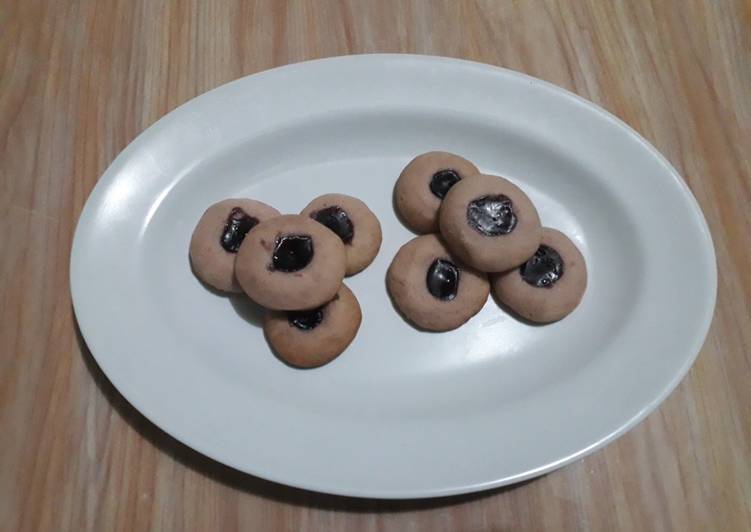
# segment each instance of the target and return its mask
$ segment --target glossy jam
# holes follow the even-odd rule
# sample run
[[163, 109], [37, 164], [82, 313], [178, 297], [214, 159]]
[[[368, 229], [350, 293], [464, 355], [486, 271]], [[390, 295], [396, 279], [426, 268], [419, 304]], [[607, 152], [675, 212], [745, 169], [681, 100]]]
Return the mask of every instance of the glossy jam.
[[345, 244], [351, 244], [354, 234], [354, 228], [352, 222], [347, 213], [340, 206], [331, 206], [314, 212], [311, 217], [337, 234]]
[[285, 272], [295, 272], [301, 270], [307, 266], [313, 258], [314, 251], [312, 238], [308, 235], [293, 235], [280, 236], [276, 241], [272, 257], [273, 269]]
[[496, 236], [508, 234], [516, 228], [517, 218], [513, 210], [513, 205], [511, 199], [504, 195], [499, 194], [497, 195], [488, 195], [482, 196], [470, 202], [467, 208], [467, 218], [468, 224], [480, 233], [486, 236]]
[[542, 288], [550, 288], [564, 275], [564, 264], [562, 258], [556, 250], [546, 245], [541, 245], [536, 252], [533, 257], [520, 267], [519, 271], [524, 281], [531, 285]]
[[323, 319], [323, 306], [312, 310], [300, 311], [293, 311], [287, 312], [287, 317], [290, 324], [298, 329], [306, 331], [314, 329], [322, 323]]
[[451, 187], [452, 187], [462, 179], [454, 169], [443, 169], [433, 174], [429, 187], [432, 193], [438, 198], [443, 199]]
[[231, 253], [236, 253], [239, 249], [246, 235], [253, 227], [259, 223], [259, 219], [249, 216], [241, 207], [235, 207], [230, 212], [227, 218], [220, 240], [222, 248]]
[[453, 300], [457, 294], [459, 283], [459, 270], [452, 262], [442, 259], [436, 259], [431, 265], [427, 271], [426, 282], [428, 291], [436, 298], [445, 301]]

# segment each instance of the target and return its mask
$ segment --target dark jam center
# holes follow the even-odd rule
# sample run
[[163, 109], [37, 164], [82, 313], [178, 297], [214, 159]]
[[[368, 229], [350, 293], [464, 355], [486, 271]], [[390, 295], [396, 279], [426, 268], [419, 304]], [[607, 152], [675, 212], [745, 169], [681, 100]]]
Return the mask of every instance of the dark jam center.
[[459, 270], [452, 262], [442, 259], [436, 259], [431, 265], [428, 270], [426, 280], [428, 291], [435, 297], [444, 301], [449, 301], [454, 299], [457, 294], [459, 282]]
[[314, 253], [312, 238], [308, 235], [285, 235], [278, 238], [276, 242], [272, 257], [272, 261], [274, 269], [286, 272], [294, 272], [305, 268], [312, 260]]
[[517, 218], [513, 210], [513, 205], [511, 200], [504, 194], [482, 196], [470, 202], [467, 209], [467, 218], [469, 225], [482, 234], [488, 236], [495, 236], [508, 234], [514, 229], [517, 223]]
[[454, 169], [443, 169], [433, 174], [430, 184], [430, 189], [433, 194], [439, 198], [443, 199], [451, 187], [452, 187], [462, 179]]
[[547, 288], [551, 287], [564, 275], [564, 266], [562, 258], [556, 250], [545, 245], [540, 245], [533, 257], [520, 267], [520, 273], [524, 281], [531, 285], [538, 287]]
[[320, 210], [313, 213], [312, 218], [324, 225], [338, 235], [345, 244], [351, 244], [354, 234], [354, 227], [346, 211], [338, 206], [332, 206]]
[[258, 219], [250, 216], [240, 207], [235, 207], [230, 212], [227, 218], [220, 240], [221, 245], [227, 252], [236, 253], [238, 250], [246, 235], [259, 221]]
[[320, 325], [323, 320], [323, 306], [312, 310], [302, 311], [293, 311], [287, 312], [287, 315], [289, 323], [298, 329], [307, 331], [315, 328]]

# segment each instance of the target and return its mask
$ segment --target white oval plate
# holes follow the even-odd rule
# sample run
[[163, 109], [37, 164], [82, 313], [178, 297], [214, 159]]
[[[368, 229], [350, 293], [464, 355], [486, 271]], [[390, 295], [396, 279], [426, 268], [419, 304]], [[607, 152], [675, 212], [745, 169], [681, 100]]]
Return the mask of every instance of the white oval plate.
[[[347, 56], [292, 65], [240, 79], [204, 94], [168, 114], [134, 140], [104, 173], [87, 202], [78, 224], [71, 256], [71, 291], [80, 328], [97, 362], [126, 399], [160, 428], [203, 454], [240, 470], [286, 484], [336, 494], [390, 498], [429, 497], [480, 490], [519, 481], [555, 469], [608, 443], [641, 420], [674, 389], [697, 356], [712, 318], [716, 290], [716, 270], [711, 236], [694, 198], [670, 164], [637, 133], [593, 104], [548, 83], [496, 67], [451, 59], [396, 55]], [[385, 270], [398, 248], [412, 236], [398, 221], [392, 209], [392, 187], [402, 167], [416, 154], [435, 149], [453, 151], [473, 160], [483, 171], [507, 176], [528, 191], [546, 225], [559, 228], [575, 240], [588, 261], [589, 288], [580, 307], [565, 320], [542, 328], [523, 324], [501, 311], [492, 300], [466, 326], [444, 334], [419, 332], [403, 321], [393, 308], [384, 286]], [[363, 199], [381, 219], [384, 238], [379, 256], [365, 272], [347, 280], [363, 307], [363, 324], [353, 344], [329, 366], [307, 371], [289, 368], [271, 354], [259, 326], [260, 314], [240, 297], [228, 298], [207, 291], [191, 273], [187, 253], [190, 235], [204, 208], [225, 197], [249, 196], [296, 213], [318, 194], [340, 191]]]

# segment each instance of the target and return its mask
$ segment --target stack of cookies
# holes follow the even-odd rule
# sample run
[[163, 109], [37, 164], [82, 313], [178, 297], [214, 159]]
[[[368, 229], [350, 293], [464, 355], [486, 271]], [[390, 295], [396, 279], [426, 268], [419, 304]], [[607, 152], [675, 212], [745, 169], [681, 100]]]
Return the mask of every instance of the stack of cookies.
[[189, 253], [194, 273], [205, 283], [222, 292], [243, 293], [267, 309], [264, 320], [264, 331], [269, 344], [281, 359], [294, 366], [307, 368], [323, 365], [337, 357], [353, 340], [360, 326], [361, 312], [357, 299], [343, 282], [344, 275], [354, 275], [368, 266], [377, 255], [381, 242], [381, 229], [379, 221], [366, 205], [357, 198], [340, 194], [328, 194], [315, 199], [298, 215], [282, 215], [273, 207], [251, 199], [229, 199], [221, 201], [208, 208], [199, 221], [192, 236]]
[[481, 174], [473, 163], [457, 155], [444, 152], [429, 152], [416, 157], [403, 170], [394, 188], [394, 204], [405, 225], [421, 235], [408, 242], [398, 251], [387, 273], [387, 286], [395, 305], [405, 317], [415, 325], [426, 330], [445, 331], [459, 327], [483, 308], [491, 289], [500, 303], [522, 318], [535, 323], [548, 323], [562, 319], [577, 307], [586, 288], [587, 274], [584, 258], [572, 241], [559, 231], [542, 226], [537, 210], [527, 195], [516, 185], [502, 177]]

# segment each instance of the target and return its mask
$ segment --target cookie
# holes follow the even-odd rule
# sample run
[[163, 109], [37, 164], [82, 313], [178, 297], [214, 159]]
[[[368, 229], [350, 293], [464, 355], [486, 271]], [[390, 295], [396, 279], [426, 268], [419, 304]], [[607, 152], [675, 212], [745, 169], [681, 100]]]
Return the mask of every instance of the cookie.
[[479, 174], [462, 180], [449, 190], [440, 208], [439, 223], [441, 233], [452, 253], [468, 264], [483, 272], [501, 272], [517, 267], [534, 254], [540, 244], [542, 232], [539, 215], [531, 201], [521, 189], [509, 181], [501, 177]]
[[450, 253], [438, 235], [431, 234], [417, 237], [403, 245], [394, 258], [387, 272], [387, 287], [394, 304], [407, 320], [420, 328], [433, 331], [447, 331], [458, 327], [467, 321], [482, 308], [489, 294], [489, 285], [486, 275], [463, 264]]
[[317, 367], [326, 364], [342, 353], [355, 337], [361, 322], [361, 310], [358, 302], [354, 295], [343, 283], [333, 300], [315, 309], [306, 311], [271, 311], [266, 314], [263, 327], [267, 340], [277, 356], [292, 366], [303, 368]]
[[235, 264], [235, 275], [244, 292], [261, 306], [276, 310], [298, 310], [315, 308], [331, 300], [339, 290], [345, 271], [345, 254], [344, 245], [339, 237], [323, 225], [307, 217], [298, 215], [282, 215], [259, 224], [248, 234], [240, 247]]
[[335, 232], [345, 245], [346, 262], [345, 275], [352, 275], [361, 271], [373, 261], [380, 248], [382, 237], [381, 227], [379, 221], [365, 203], [356, 198], [341, 194], [326, 194], [316, 198], [307, 205], [301, 214], [317, 221]]
[[209, 207], [201, 217], [192, 235], [189, 248], [189, 257], [194, 272], [202, 281], [218, 290], [228, 292], [242, 292], [234, 274], [234, 264], [237, 252], [247, 233], [257, 224], [280, 215], [276, 209], [264, 203], [250, 199], [235, 199], [223, 200]]
[[435, 232], [438, 230], [438, 213], [440, 205], [450, 188], [464, 178], [480, 173], [475, 165], [462, 157], [447, 152], [433, 151], [416, 157], [404, 168], [395, 185], [394, 194], [395, 208], [409, 228], [420, 234]]
[[571, 313], [580, 303], [587, 285], [587, 268], [582, 254], [569, 238], [559, 231], [549, 228], [543, 228], [542, 241], [535, 254], [520, 267], [505, 273], [492, 276], [491, 281], [493, 291], [499, 301], [523, 318], [536, 323], [547, 323], [559, 320]]

